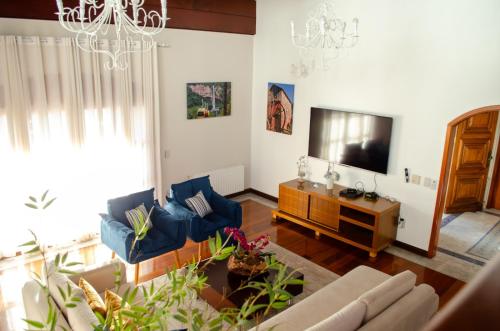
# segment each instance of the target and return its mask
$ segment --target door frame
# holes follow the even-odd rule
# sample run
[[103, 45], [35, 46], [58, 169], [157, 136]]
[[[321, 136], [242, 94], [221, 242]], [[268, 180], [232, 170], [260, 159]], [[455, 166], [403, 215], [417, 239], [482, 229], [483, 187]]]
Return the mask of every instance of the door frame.
[[494, 195], [496, 195], [498, 188], [496, 185], [498, 182], [500, 174], [500, 170], [498, 165], [500, 165], [500, 138], [498, 142], [497, 141], [497, 146], [495, 158], [493, 165], [494, 167], [489, 188], [488, 197], [486, 206], [487, 208], [491, 208], [493, 203], [493, 199]]
[[488, 112], [500, 112], [500, 105], [493, 105], [472, 110], [461, 115], [448, 123], [447, 127], [440, 175], [437, 188], [437, 195], [432, 227], [428, 251], [428, 257], [433, 257], [436, 255], [439, 237], [440, 228], [444, 209], [448, 184], [449, 166], [451, 159], [454, 146], [453, 141], [455, 129], [459, 123], [475, 115]]

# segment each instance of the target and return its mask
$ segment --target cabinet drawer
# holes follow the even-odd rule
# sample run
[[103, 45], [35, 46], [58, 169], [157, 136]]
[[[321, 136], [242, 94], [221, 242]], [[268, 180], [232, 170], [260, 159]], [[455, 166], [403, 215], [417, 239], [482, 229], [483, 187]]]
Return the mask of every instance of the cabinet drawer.
[[338, 230], [339, 224], [339, 216], [340, 206], [338, 202], [332, 199], [326, 198], [312, 194], [310, 198], [310, 206], [309, 217], [311, 220], [326, 226], [333, 229]]
[[292, 215], [302, 218], [307, 219], [308, 215], [309, 198], [309, 194], [294, 188], [280, 185], [279, 192], [279, 201], [278, 203], [279, 209]]

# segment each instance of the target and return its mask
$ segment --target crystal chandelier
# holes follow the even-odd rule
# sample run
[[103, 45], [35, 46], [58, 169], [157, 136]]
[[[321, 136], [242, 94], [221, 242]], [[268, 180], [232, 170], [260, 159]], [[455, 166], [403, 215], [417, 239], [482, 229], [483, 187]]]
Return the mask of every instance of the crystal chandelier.
[[[159, 33], [166, 27], [167, 18], [167, 0], [161, 0], [161, 14], [156, 11], [146, 11], [143, 7], [145, 0], [79, 0], [79, 6], [74, 8], [64, 7], [62, 0], [56, 0], [58, 9], [58, 16], [60, 24], [67, 30], [76, 34], [76, 44], [84, 51], [101, 53], [110, 59], [105, 63], [106, 69], [124, 69], [128, 68], [127, 54], [140, 51], [145, 52], [150, 50], [153, 46], [153, 36]], [[108, 48], [103, 46], [99, 38], [107, 36], [111, 28], [114, 23], [116, 44]], [[141, 41], [140, 47], [134, 47], [134, 43]]]
[[354, 47], [358, 40], [358, 24], [359, 20], [356, 18], [352, 19], [352, 28], [344, 21], [336, 17], [332, 1], [325, 1], [320, 4], [313, 10], [309, 14], [305, 24], [305, 34], [297, 34], [295, 30], [295, 25], [294, 21], [290, 21], [291, 29], [291, 37], [293, 45], [299, 50], [300, 63], [292, 65], [292, 73], [304, 77], [317, 67], [316, 63], [318, 59], [323, 70], [329, 70], [329, 62], [337, 57], [340, 49]]

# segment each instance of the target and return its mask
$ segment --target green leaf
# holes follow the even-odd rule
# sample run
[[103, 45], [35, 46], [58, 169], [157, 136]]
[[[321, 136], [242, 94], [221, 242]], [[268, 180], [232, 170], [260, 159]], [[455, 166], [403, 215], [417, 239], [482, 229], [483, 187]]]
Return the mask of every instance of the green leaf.
[[70, 262], [64, 265], [67, 267], [70, 267], [84, 264], [80, 262]]
[[66, 295], [63, 290], [58, 284], [57, 287], [57, 288], [60, 294], [63, 299], [63, 301], [66, 301]]
[[182, 323], [188, 323], [188, 320], [183, 316], [179, 314], [175, 314], [173, 317], [177, 320]]
[[39, 246], [34, 247], [33, 249], [29, 250], [26, 252], [24, 253], [26, 254], [30, 254], [35, 253], [40, 251], [40, 250]]
[[65, 252], [62, 257], [61, 260], [62, 264], [65, 264], [66, 261], [68, 256], [68, 252]]
[[60, 273], [71, 275], [74, 275], [78, 273], [75, 272], [70, 270], [64, 269], [60, 269], [59, 272]]
[[27, 323], [27, 324], [31, 326], [39, 329], [42, 329], [46, 326], [42, 323], [37, 321], [25, 319], [22, 320]]
[[29, 241], [23, 244], [19, 245], [19, 247], [30, 246], [36, 245], [36, 241], [32, 240], [34, 241]]
[[43, 209], [45, 209], [49, 207], [56, 199], [57, 198], [53, 198], [47, 202], [43, 207]]
[[222, 239], [220, 234], [217, 230], [216, 235], [216, 249], [219, 250], [222, 248]]
[[50, 190], [46, 190], [43, 194], [41, 198], [41, 202], [44, 202], [47, 195], [49, 191]]
[[57, 254], [55, 258], [55, 259], [54, 263], [56, 267], [59, 266], [60, 258], [60, 254]]
[[274, 302], [271, 306], [272, 308], [277, 309], [279, 310], [284, 308], [288, 306], [288, 303], [286, 302], [281, 302], [277, 301], [279, 302]]
[[30, 200], [35, 203], [37, 203], [37, 199], [35, 197], [31, 196], [29, 196], [29, 200]]
[[30, 203], [25, 203], [25, 207], [26, 206], [33, 209], [38, 209], [38, 206], [34, 204]]
[[302, 285], [304, 284], [304, 280], [298, 279], [288, 279], [286, 282], [287, 285]]
[[77, 305], [74, 303], [67, 303], [64, 305], [68, 308], [75, 308]]
[[216, 253], [216, 245], [214, 239], [210, 237], [211, 238], [208, 238], [209, 249], [212, 256], [214, 256]]

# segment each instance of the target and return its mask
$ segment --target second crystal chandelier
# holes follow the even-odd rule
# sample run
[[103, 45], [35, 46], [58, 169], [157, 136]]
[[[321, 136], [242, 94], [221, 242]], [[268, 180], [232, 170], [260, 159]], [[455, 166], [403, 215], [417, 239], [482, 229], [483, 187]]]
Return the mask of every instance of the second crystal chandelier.
[[355, 46], [358, 40], [358, 19], [354, 18], [350, 27], [345, 21], [336, 17], [332, 1], [325, 1], [318, 5], [314, 10], [310, 12], [307, 20], [305, 24], [305, 34], [297, 34], [294, 21], [291, 21], [291, 37], [293, 45], [298, 48], [300, 60], [298, 64], [292, 65], [292, 72], [296, 75], [305, 77], [318, 66], [317, 61], [323, 70], [328, 70], [330, 61], [337, 57], [340, 49], [345, 48], [349, 48]]

